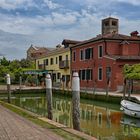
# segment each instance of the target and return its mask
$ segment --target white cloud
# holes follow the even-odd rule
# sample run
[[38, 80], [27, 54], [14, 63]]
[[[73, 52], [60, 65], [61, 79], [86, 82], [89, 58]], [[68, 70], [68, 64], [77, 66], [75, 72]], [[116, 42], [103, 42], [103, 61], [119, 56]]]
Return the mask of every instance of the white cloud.
[[63, 6], [57, 3], [55, 3], [50, 0], [44, 0], [44, 3], [50, 8], [48, 9], [53, 9], [51, 10], [58, 8], [62, 7]]
[[[8, 32], [15, 33], [26, 34], [30, 34], [34, 35], [35, 34], [39, 34], [47, 31], [48, 34], [48, 28], [50, 32], [55, 32], [53, 31], [59, 28], [60, 29], [59, 31], [63, 33], [65, 33], [64, 32], [62, 28], [66, 25], [67, 29], [65, 28], [65, 32], [72, 31], [70, 32], [72, 37], [73, 35], [72, 30], [75, 34], [76, 33], [75, 37], [80, 39], [80, 38], [84, 39], [84, 37], [87, 39], [96, 35], [101, 32], [101, 19], [104, 18], [106, 18], [100, 13], [91, 13], [90, 11], [86, 10], [81, 10], [81, 12], [76, 12], [70, 11], [63, 14], [58, 12], [59, 13], [53, 12], [52, 14], [43, 16], [29, 17], [21, 17], [20, 15], [14, 16], [7, 16], [4, 14], [0, 14], [1, 19], [0, 22], [1, 27], [0, 28], [1, 29]], [[138, 25], [139, 21], [130, 21], [120, 17], [122, 16], [117, 16], [117, 18], [120, 18], [120, 27], [122, 27], [125, 20], [126, 24], [127, 25], [120, 29], [121, 30], [125, 32], [123, 33], [128, 33], [127, 30], [130, 30], [137, 30], [132, 28], [137, 27], [138, 27]], [[129, 21], [134, 23], [130, 25], [127, 24]]]
[[[14, 33], [29, 34], [34, 30], [30, 29], [30, 26], [32, 26], [28, 24], [29, 22], [28, 18], [25, 18], [16, 16], [12, 16], [8, 15], [10, 16], [5, 16], [4, 14], [0, 14], [1, 19], [0, 22], [1, 27], [0, 28], [1, 29], [8, 32]], [[33, 25], [32, 28], [34, 27]]]
[[20, 7], [26, 7], [27, 8], [28, 7], [32, 7], [37, 5], [35, 4], [34, 0], [11, 0], [13, 1], [9, 0], [0, 0], [0, 8], [2, 8], [8, 10], [13, 10]]
[[68, 13], [64, 14], [53, 12], [52, 14], [52, 18], [55, 25], [69, 25], [75, 23], [77, 19], [77, 15], [74, 14], [76, 13]]
[[128, 34], [128, 36], [131, 32], [137, 30], [140, 34], [140, 29], [138, 28], [140, 24], [140, 19], [138, 20], [129, 20], [125, 18], [121, 17], [119, 17], [120, 25], [120, 33], [124, 34]]
[[115, 0], [118, 2], [123, 2], [131, 4], [136, 6], [139, 5], [140, 5], [140, 0]]
[[0, 21], [0, 25], [1, 25], [0, 29], [4, 29], [2, 30], [10, 32], [14, 33], [29, 34], [31, 34], [43, 31], [41, 30], [45, 28], [50, 28], [57, 27], [65, 25], [71, 25], [77, 22], [77, 18], [81, 15], [77, 13], [79, 12], [70, 12], [63, 14], [54, 12], [50, 15], [41, 16], [31, 17], [23, 17], [17, 14], [16, 16], [9, 16], [11, 15], [6, 16], [5, 14], [0, 14], [1, 19]]
[[[103, 0], [84, 0], [84, 2], [82, 3], [90, 5], [91, 4], [97, 5], [96, 4], [106, 5], [112, 3], [116, 3], [121, 2], [128, 3], [134, 5], [140, 5], [140, 0], [107, 0], [107, 2], [106, 2]], [[80, 2], [80, 0], [75, 0], [78, 1]]]

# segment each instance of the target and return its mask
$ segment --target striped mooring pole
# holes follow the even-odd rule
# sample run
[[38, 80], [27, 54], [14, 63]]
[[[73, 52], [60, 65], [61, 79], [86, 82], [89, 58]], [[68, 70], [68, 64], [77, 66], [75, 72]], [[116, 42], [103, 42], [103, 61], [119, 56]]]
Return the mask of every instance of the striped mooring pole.
[[47, 74], [45, 81], [46, 79], [46, 90], [47, 104], [48, 118], [48, 119], [52, 120], [53, 119], [52, 108], [52, 82], [50, 74]]
[[72, 82], [72, 112], [73, 126], [74, 129], [80, 131], [80, 80], [77, 72], [75, 72], [73, 73]]
[[11, 89], [10, 84], [11, 86], [11, 81], [10, 74], [7, 74], [6, 76], [7, 86], [8, 98], [8, 103], [11, 103]]

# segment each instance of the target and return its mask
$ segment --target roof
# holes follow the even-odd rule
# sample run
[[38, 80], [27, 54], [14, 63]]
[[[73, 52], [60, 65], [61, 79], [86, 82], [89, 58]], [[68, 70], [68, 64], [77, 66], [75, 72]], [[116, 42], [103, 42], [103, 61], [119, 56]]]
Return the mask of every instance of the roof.
[[45, 55], [43, 55], [37, 58], [42, 58], [54, 55], [55, 54], [57, 54], [69, 51], [71, 50], [68, 48], [60, 47], [62, 48], [56, 48], [49, 52]]
[[38, 47], [34, 46], [33, 48], [36, 49], [33, 51], [37, 52], [41, 52], [48, 51], [50, 50], [44, 47]]
[[73, 40], [65, 39], [62, 41], [62, 45], [67, 44], [65, 43], [70, 44], [76, 44], [82, 42], [80, 41]]
[[130, 36], [121, 34], [113, 33], [109, 33], [107, 34], [100, 35], [102, 34], [100, 34], [95, 37], [88, 40], [83, 41], [71, 47], [71, 48], [79, 46], [93, 42], [95, 42], [101, 40], [122, 40], [120, 41], [124, 40], [129, 41], [127, 40], [132, 41], [140, 41], [140, 36], [135, 37], [137, 36]]
[[55, 54], [66, 52], [70, 50], [71, 49], [67, 48], [61, 47], [62, 48], [57, 48], [47, 54], [47, 56], [49, 56]]
[[115, 60], [140, 60], [140, 56], [127, 56], [113, 55], [106, 55], [103, 57]]
[[31, 44], [31, 45], [27, 51], [28, 52], [32, 47], [33, 49], [32, 53], [45, 52], [51, 51], [52, 49], [53, 48], [48, 48], [44, 47], [34, 46]]
[[[51, 48], [41, 47], [31, 45], [27, 51], [27, 56], [28, 59], [33, 60], [41, 57], [40, 56], [40, 54], [42, 58], [44, 56], [45, 57], [48, 53], [54, 49], [55, 48]], [[28, 55], [29, 54], [31, 54], [31, 56]]]
[[102, 19], [102, 21], [109, 20], [109, 19], [118, 20], [117, 18], [111, 17], [107, 17], [109, 18]]

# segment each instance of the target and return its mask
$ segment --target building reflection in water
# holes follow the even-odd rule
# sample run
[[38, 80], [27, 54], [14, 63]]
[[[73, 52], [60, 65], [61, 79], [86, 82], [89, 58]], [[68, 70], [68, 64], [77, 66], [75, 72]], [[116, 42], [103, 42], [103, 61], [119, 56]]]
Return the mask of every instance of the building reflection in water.
[[[103, 104], [101, 101], [97, 106], [97, 104], [92, 102], [91, 103], [87, 103], [87, 101], [82, 101], [81, 99], [80, 108], [81, 122], [81, 127], [82, 131], [88, 134], [96, 137], [97, 139], [102, 140], [136, 140], [140, 139], [140, 122], [138, 119], [134, 124], [134, 120], [131, 119], [133, 118], [129, 118], [129, 120], [132, 120], [130, 125], [128, 118], [125, 118], [119, 110], [119, 107], [112, 107], [116, 105]], [[53, 97], [53, 120], [57, 122], [61, 123], [69, 127], [72, 127], [71, 103], [71, 99], [60, 97]], [[47, 108], [46, 99], [43, 95], [42, 97], [38, 96], [40, 97], [19, 97], [19, 98], [12, 101], [13, 103], [26, 109], [36, 113], [43, 116], [47, 116]], [[135, 124], [139, 124], [137, 127], [133, 125]]]

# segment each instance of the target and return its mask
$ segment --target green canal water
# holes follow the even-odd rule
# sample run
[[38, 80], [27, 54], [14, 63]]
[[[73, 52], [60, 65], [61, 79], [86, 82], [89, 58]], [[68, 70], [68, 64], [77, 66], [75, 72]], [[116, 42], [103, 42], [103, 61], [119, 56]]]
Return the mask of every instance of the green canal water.
[[[105, 103], [92, 100], [85, 100], [81, 99], [80, 106], [80, 115], [81, 119], [80, 120], [81, 130], [86, 133], [95, 137], [99, 140], [140, 140], [140, 120], [128, 117], [123, 115], [120, 111], [120, 105], [114, 104]], [[46, 98], [45, 94], [16, 94], [18, 95], [14, 95], [12, 99], [12, 103], [25, 109], [33, 112], [42, 116], [48, 117], [47, 116], [47, 107]], [[72, 128], [72, 115], [71, 98], [69, 97], [57, 95], [53, 95], [53, 120], [60, 123]]]

